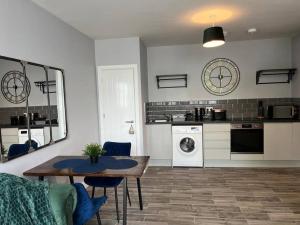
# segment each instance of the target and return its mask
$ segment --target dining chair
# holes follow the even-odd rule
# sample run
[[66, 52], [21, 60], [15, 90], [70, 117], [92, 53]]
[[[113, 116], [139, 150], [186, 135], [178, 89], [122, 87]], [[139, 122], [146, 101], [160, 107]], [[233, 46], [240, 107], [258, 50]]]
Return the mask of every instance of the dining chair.
[[30, 146], [26, 144], [11, 144], [9, 148], [7, 158], [8, 156], [8, 160], [27, 154], [29, 150]]
[[76, 188], [77, 196], [77, 205], [75, 210], [73, 214], [73, 225], [83, 225], [85, 224], [96, 215], [97, 217], [98, 225], [102, 225], [101, 224], [100, 214], [99, 211], [103, 204], [106, 202], [107, 198], [106, 196], [103, 196], [95, 198], [91, 198], [82, 183], [76, 183], [72, 185]]
[[[118, 223], [120, 220], [119, 212], [118, 199], [117, 187], [123, 180], [122, 176], [118, 178], [104, 177], [84, 177], [84, 182], [89, 185], [92, 186], [92, 198], [94, 197], [95, 193], [95, 187], [99, 187], [104, 188], [104, 194], [106, 197], [106, 189], [109, 188], [114, 188], [115, 196], [115, 200], [117, 217]], [[103, 146], [103, 149], [107, 152], [103, 155], [105, 156], [130, 156], [131, 148], [131, 143], [106, 142], [105, 142]], [[128, 187], [126, 191], [128, 198], [129, 204], [131, 207], [131, 202], [129, 194]]]

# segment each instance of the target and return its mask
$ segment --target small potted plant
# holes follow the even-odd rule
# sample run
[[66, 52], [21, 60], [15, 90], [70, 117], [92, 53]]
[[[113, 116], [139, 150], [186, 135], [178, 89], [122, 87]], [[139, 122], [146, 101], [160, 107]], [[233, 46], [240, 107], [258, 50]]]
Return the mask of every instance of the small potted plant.
[[0, 147], [1, 147], [0, 156], [0, 161], [4, 160], [6, 156], [8, 151], [7, 150], [2, 144]]
[[106, 151], [103, 149], [101, 145], [94, 143], [86, 145], [84, 151], [83, 149], [84, 155], [91, 157], [90, 158], [90, 160], [92, 164], [94, 164], [98, 162], [99, 156], [100, 156], [104, 155]]

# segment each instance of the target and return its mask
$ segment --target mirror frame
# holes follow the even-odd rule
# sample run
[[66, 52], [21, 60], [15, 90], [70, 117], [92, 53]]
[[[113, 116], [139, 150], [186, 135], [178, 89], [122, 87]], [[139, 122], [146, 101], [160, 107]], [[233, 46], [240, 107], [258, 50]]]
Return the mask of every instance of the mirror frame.
[[[62, 138], [57, 140], [53, 140], [52, 126], [51, 117], [52, 115], [50, 107], [51, 107], [50, 102], [50, 98], [49, 87], [47, 84], [47, 99], [48, 105], [47, 103], [48, 109], [49, 119], [50, 135], [50, 139], [49, 143], [45, 144], [44, 145], [37, 148], [34, 152], [41, 149], [49, 146], [67, 139], [68, 135], [68, 121], [67, 114], [66, 99], [65, 78], [64, 70], [60, 68], [45, 65], [28, 61], [4, 56], [0, 55], [0, 59], [17, 62], [20, 63], [23, 69], [23, 73], [26, 78], [27, 78], [26, 67], [27, 63], [29, 65], [40, 67], [44, 70], [46, 79], [46, 83], [47, 82], [49, 81], [48, 72], [49, 69], [53, 70], [57, 70], [61, 72], [62, 76], [63, 85], [63, 89], [64, 99], [63, 98], [65, 109], [64, 108], [65, 119], [66, 133], [65, 137]], [[28, 130], [28, 135], [30, 141], [31, 139], [31, 129], [30, 118], [27, 116], [26, 125], [26, 126]], [[1, 156], [0, 159], [0, 163], [3, 163], [8, 162], [29, 154], [33, 152], [28, 151], [30, 152], [29, 153], [13, 158], [9, 160], [2, 160], [1, 162]], [[29, 95], [26, 95], [26, 107], [27, 115], [28, 115], [29, 111], [28, 99]]]

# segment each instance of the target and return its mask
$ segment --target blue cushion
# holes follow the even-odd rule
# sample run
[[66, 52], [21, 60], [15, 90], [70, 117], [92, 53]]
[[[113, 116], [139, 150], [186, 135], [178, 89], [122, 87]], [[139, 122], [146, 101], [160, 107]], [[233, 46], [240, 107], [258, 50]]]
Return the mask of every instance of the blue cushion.
[[105, 142], [103, 146], [103, 149], [106, 150], [105, 156], [130, 156], [131, 148], [131, 143], [125, 143], [109, 142]]
[[123, 178], [119, 178], [103, 177], [85, 177], [84, 182], [87, 184], [91, 186], [98, 187], [113, 187], [117, 186], [122, 182]]
[[99, 210], [102, 205], [106, 202], [107, 198], [108, 197], [104, 196], [92, 199], [90, 198], [88, 193], [85, 188], [81, 183], [75, 183], [77, 184], [73, 184], [76, 189], [77, 193], [77, 205], [75, 210], [73, 214], [73, 224], [76, 225], [83, 225], [89, 221]]
[[26, 144], [13, 144], [11, 145], [10, 145], [8, 153], [8, 160], [9, 160], [14, 158], [28, 153], [30, 146]]

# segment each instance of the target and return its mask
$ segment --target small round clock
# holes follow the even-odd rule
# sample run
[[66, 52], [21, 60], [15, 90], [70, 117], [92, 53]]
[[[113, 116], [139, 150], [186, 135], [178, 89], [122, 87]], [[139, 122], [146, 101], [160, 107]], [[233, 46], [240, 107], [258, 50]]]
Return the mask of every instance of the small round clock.
[[26, 100], [26, 96], [29, 96], [31, 89], [30, 83], [28, 79], [24, 75], [22, 72], [18, 71], [8, 71], [3, 77], [1, 81], [1, 90], [3, 95], [6, 99], [8, 101], [14, 104], [18, 104], [23, 102]]
[[226, 95], [234, 91], [237, 87], [239, 83], [240, 79], [240, 73], [238, 68], [236, 64], [232, 61], [228, 59], [222, 58], [217, 58], [207, 63], [202, 72], [202, 83], [206, 90], [212, 94], [220, 96]]

